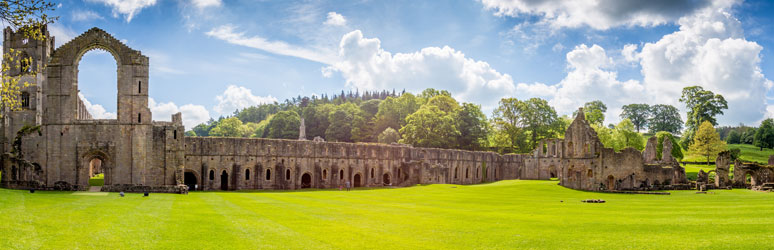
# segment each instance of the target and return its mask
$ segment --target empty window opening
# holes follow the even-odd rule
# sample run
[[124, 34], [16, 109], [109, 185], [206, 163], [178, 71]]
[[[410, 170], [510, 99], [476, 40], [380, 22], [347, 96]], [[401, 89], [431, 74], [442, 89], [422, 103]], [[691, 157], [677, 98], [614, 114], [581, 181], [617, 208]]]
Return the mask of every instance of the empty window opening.
[[210, 181], [214, 180], [214, 170], [210, 170], [209, 175], [209, 180], [212, 180]]
[[266, 178], [264, 179], [268, 180], [266, 181], [271, 180], [271, 169], [267, 169], [266, 172]]
[[286, 171], [286, 180], [290, 180], [291, 174], [291, 172], [288, 168]]
[[342, 170], [340, 170], [339, 176], [341, 181], [342, 180], [344, 179], [344, 171]]
[[353, 186], [357, 188], [357, 187], [361, 187], [361, 176], [360, 174], [356, 174], [353, 179]]
[[30, 104], [30, 94], [27, 92], [22, 92], [21, 95], [21, 108], [29, 108]]
[[138, 93], [142, 93], [142, 81], [138, 81]]
[[374, 178], [374, 170], [375, 169], [371, 168], [370, 173], [370, 178]]
[[173, 139], [175, 139], [176, 141], [177, 137], [177, 130], [174, 130], [173, 133]]
[[455, 168], [454, 171], [454, 178], [457, 179], [458, 177], [458, 168]]
[[309, 173], [305, 173], [302, 175], [301, 182], [301, 188], [311, 188], [311, 176]]
[[322, 179], [327, 179], [327, 169], [325, 169], [324, 171], [323, 169], [322, 175]]
[[[118, 67], [115, 59], [111, 53], [101, 49], [95, 49], [85, 53], [76, 61], [77, 73], [76, 84], [78, 92], [79, 102], [76, 107], [80, 110], [77, 119], [81, 120], [96, 119], [116, 119], [118, 100]], [[104, 108], [104, 112], [89, 114], [85, 109], [81, 110], [86, 102], [96, 105], [100, 105]]]
[[246, 180], [250, 180], [250, 169], [246, 169], [245, 172], [245, 178]]
[[141, 117], [141, 113], [138, 113], [138, 117], [137, 122], [140, 123], [141, 123], [141, 119], [142, 121]]
[[390, 175], [386, 173], [384, 174], [383, 175], [383, 184], [386, 185], [391, 185]]
[[465, 179], [468, 179], [469, 177], [469, 169], [466, 168]]

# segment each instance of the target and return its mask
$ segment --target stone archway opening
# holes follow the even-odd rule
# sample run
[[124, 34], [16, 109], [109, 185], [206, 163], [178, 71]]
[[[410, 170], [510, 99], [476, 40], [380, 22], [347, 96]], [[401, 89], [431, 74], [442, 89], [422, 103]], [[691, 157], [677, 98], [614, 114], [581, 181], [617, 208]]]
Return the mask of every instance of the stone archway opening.
[[310, 174], [309, 173], [305, 173], [302, 175], [301, 182], [301, 188], [303, 189], [307, 188], [311, 188], [311, 181], [312, 179]]
[[116, 119], [118, 102], [118, 79], [119, 71], [118, 62], [111, 52], [104, 48], [100, 47], [94, 47], [88, 49], [82, 54], [77, 59], [74, 66], [77, 73], [74, 81], [77, 88], [78, 102], [76, 115], [78, 120], [105, 119]]
[[755, 180], [753, 176], [748, 172], [749, 173], [745, 173], [745, 185], [748, 187], [754, 186], [755, 184]]
[[[107, 165], [107, 156], [100, 151], [97, 151], [86, 155], [83, 159], [82, 168], [85, 170], [78, 171], [78, 175], [80, 176], [81, 180], [85, 179], [89, 187], [100, 187], [104, 185], [110, 185], [109, 176], [109, 169]], [[86, 171], [85, 173], [82, 171]]]
[[389, 174], [388, 173], [384, 173], [386, 174], [383, 174], [383, 179], [382, 181], [385, 186], [391, 186], [391, 179]]
[[188, 190], [193, 191], [197, 190], [198, 186], [198, 178], [194, 172], [190, 171], [185, 171], [184, 176], [184, 183], [187, 187], [188, 185]]
[[361, 187], [361, 176], [358, 172], [358, 174], [354, 174], [356, 175], [353, 177], [353, 187]]
[[223, 169], [220, 180], [221, 181], [221, 185], [220, 189], [223, 190], [228, 190], [229, 186], [229, 182], [228, 173], [224, 170]]

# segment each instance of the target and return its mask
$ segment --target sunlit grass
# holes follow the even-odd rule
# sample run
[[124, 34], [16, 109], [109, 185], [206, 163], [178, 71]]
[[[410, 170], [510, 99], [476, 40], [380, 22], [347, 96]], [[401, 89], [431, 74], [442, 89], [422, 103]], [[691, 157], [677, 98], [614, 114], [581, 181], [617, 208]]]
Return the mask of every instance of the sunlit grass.
[[[774, 194], [740, 190], [713, 190], [711, 194], [697, 194], [693, 191], [676, 191], [669, 195], [632, 195], [585, 192], [563, 188], [554, 181], [528, 181], [517, 180], [470, 186], [439, 185], [347, 191], [330, 190], [254, 192], [193, 192], [188, 195], [154, 194], [143, 198], [141, 194], [129, 194], [123, 198], [114, 193], [103, 196], [73, 195], [69, 192], [35, 192], [0, 189], [0, 249], [309, 249], [502, 249], [525, 248], [548, 249], [562, 248], [647, 249], [716, 249], [743, 248], [758, 249], [774, 242]], [[607, 204], [582, 204], [582, 199], [605, 199]]]

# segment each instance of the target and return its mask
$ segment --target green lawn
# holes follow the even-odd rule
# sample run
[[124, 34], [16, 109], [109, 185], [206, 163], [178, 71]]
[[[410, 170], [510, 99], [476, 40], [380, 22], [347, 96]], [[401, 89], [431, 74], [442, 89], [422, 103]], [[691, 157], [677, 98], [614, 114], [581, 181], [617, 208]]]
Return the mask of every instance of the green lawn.
[[[741, 154], [740, 158], [744, 161], [748, 161], [757, 162], [765, 164], [768, 163], [768, 159], [770, 155], [774, 155], [774, 149], [763, 149], [761, 152], [760, 148], [756, 147], [752, 145], [744, 144], [729, 144], [727, 149], [739, 148]], [[699, 161], [703, 162], [707, 160], [705, 157], [699, 155], [691, 154], [684, 149], [684, 161]], [[714, 162], [714, 158], [709, 160]]]
[[102, 174], [98, 174], [89, 179], [89, 186], [103, 186], [104, 184], [104, 175]]
[[[758, 249], [772, 246], [774, 239], [774, 194], [742, 190], [713, 190], [714, 194], [697, 194], [693, 191], [678, 191], [668, 195], [641, 195], [607, 194], [571, 190], [556, 185], [556, 181], [530, 181], [516, 180], [470, 186], [432, 185], [403, 188], [360, 190], [349, 192], [334, 190], [310, 191], [242, 192], [193, 192], [189, 195], [155, 194], [145, 197], [140, 194], [129, 194], [122, 198], [115, 193], [30, 192], [23, 190], [0, 190], [0, 249], [340, 249], [502, 249], [525, 248], [550, 249], [562, 248], [647, 249], [722, 249], [737, 248]], [[581, 199], [605, 199], [607, 204], [582, 204]]]

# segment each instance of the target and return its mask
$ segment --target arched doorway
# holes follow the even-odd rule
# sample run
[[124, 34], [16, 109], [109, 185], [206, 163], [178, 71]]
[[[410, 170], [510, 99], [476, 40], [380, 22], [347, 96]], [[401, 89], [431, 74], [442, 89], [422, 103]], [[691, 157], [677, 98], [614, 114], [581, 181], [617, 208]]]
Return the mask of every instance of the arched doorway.
[[89, 186], [103, 186], [104, 184], [104, 174], [102, 170], [103, 161], [99, 158], [98, 157], [94, 157], [88, 162], [89, 166]]
[[189, 187], [187, 189], [192, 191], [197, 189], [198, 179], [193, 171], [186, 171], [184, 174], [184, 184]]
[[745, 185], [748, 187], [755, 186], [755, 179], [752, 174], [749, 173], [745, 173]]
[[361, 187], [361, 175], [358, 173], [357, 175], [356, 173], [353, 179], [353, 187]]
[[614, 190], [615, 188], [615, 180], [614, 176], [610, 175], [607, 178], [607, 189], [610, 190]]
[[309, 173], [305, 173], [302, 175], [301, 182], [301, 188], [311, 188], [311, 179], [312, 179], [310, 174]]
[[220, 180], [221, 182], [221, 190], [228, 190], [228, 184], [229, 182], [228, 173], [224, 170], [223, 169]]
[[383, 174], [383, 184], [388, 186], [391, 185], [390, 175], [388, 173], [384, 173], [386, 174]]

